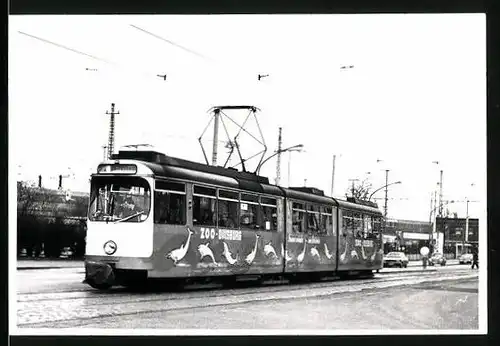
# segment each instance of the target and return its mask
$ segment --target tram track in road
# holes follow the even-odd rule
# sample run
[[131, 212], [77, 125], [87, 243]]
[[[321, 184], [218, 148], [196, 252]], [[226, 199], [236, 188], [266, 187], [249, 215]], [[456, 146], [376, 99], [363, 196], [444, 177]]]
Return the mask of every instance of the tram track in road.
[[[144, 289], [131, 289], [124, 287], [117, 287], [107, 291], [98, 291], [85, 285], [83, 289], [73, 289], [65, 291], [49, 292], [44, 292], [40, 293], [34, 292], [27, 292], [18, 294], [18, 302], [41, 301], [46, 301], [66, 299], [100, 299], [104, 298], [139, 297], [146, 294], [185, 294], [203, 291], [211, 291], [216, 292], [210, 296], [217, 296], [223, 294], [229, 290], [236, 290], [241, 294], [245, 294], [253, 293], [255, 289], [262, 289], [274, 287], [272, 291], [279, 292], [294, 289], [300, 289], [306, 285], [310, 287], [321, 287], [335, 283], [341, 285], [347, 285], [353, 282], [362, 280], [376, 282], [398, 280], [402, 278], [415, 276], [415, 273], [407, 272], [381, 275], [377, 275], [373, 278], [360, 278], [340, 279], [337, 277], [330, 277], [317, 281], [304, 282], [272, 281], [268, 280], [257, 286], [243, 283], [239, 284], [239, 287], [225, 287], [220, 284], [194, 284], [187, 285], [180, 290], [167, 287], [167, 284], [161, 282], [154, 282], [148, 283]], [[424, 273], [430, 275], [435, 272]], [[242, 290], [249, 290], [246, 293]], [[184, 297], [179, 298], [184, 300]]]
[[[185, 299], [200, 292], [212, 292], [206, 297], [217, 297], [225, 294], [229, 291], [242, 295], [255, 293], [258, 290], [263, 293], [267, 293], [300, 290], [305, 287], [310, 288], [320, 288], [330, 286], [333, 282], [340, 287], [350, 285], [354, 282], [372, 283], [398, 281], [407, 278], [414, 277], [416, 273], [409, 272], [405, 273], [399, 273], [379, 275], [376, 274], [374, 278], [361, 278], [339, 279], [335, 277], [330, 277], [317, 282], [312, 281], [308, 282], [289, 282], [265, 281], [261, 285], [246, 284], [242, 283], [237, 287], [224, 287], [223, 285], [215, 283], [209, 284], [187, 285], [181, 289], [172, 289], [165, 284], [160, 282], [154, 282], [148, 283], [146, 287], [142, 289], [132, 289], [124, 287], [117, 287], [108, 291], [98, 291], [92, 288], [79, 289], [75, 289], [50, 293], [46, 292], [42, 293], [30, 292], [18, 294], [18, 302], [65, 300], [78, 299], [94, 300], [122, 298], [140, 298], [146, 295], [161, 295], [161, 297], [153, 298], [144, 297], [141, 301], [150, 301], [170, 299]], [[419, 278], [423, 275], [430, 277], [435, 276], [436, 272], [429, 272], [427, 273], [420, 273]], [[107, 304], [105, 301], [99, 304]]]
[[[207, 291], [197, 292], [168, 293], [153, 298], [146, 296], [142, 299], [138, 299], [137, 295], [127, 294], [125, 300], [108, 299], [113, 298], [113, 294], [104, 294], [100, 293], [90, 299], [84, 296], [80, 299], [65, 299], [61, 297], [51, 300], [61, 302], [57, 304], [50, 304], [50, 301], [32, 301], [24, 302], [24, 311], [18, 312], [18, 327], [50, 327], [81, 326], [90, 320], [94, 321], [99, 319], [131, 315], [210, 307], [276, 300], [299, 299], [345, 294], [367, 290], [381, 289], [433, 281], [446, 281], [471, 279], [478, 275], [454, 273], [454, 275], [422, 275], [404, 280], [400, 276], [389, 279], [376, 278], [365, 280], [343, 280], [334, 285], [330, 282], [325, 282], [312, 284], [294, 285], [292, 290], [289, 286], [270, 289], [266, 286], [238, 289], [225, 289], [206, 295]], [[45, 307], [46, 316], [36, 316], [37, 304], [39, 309]], [[61, 303], [66, 307], [67, 311], [61, 311]], [[100, 303], [99, 299], [107, 299]], [[120, 299], [125, 295], [120, 294]]]

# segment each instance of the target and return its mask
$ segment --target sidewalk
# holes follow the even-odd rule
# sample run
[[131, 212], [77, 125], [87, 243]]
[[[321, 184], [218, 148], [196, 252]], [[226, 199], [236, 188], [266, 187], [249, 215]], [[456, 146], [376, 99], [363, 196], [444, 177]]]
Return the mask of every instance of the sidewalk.
[[84, 268], [83, 260], [54, 259], [18, 259], [16, 265], [17, 263], [17, 270], [42, 269], [50, 269], [73, 268]]

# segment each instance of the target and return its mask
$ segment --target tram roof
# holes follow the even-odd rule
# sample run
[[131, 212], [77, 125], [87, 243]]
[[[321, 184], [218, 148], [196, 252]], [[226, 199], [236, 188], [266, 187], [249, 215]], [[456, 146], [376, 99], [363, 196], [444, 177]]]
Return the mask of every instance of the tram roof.
[[382, 214], [378, 208], [347, 201], [340, 200], [324, 195], [323, 191], [314, 188], [306, 187], [297, 187], [283, 188], [269, 184], [269, 179], [250, 172], [242, 172], [235, 169], [209, 165], [173, 157], [154, 151], [125, 151], [121, 150], [118, 154], [113, 155], [112, 159], [136, 160], [140, 161], [150, 169], [156, 176], [160, 176], [191, 180], [216, 185], [248, 191], [288, 197], [323, 204], [331, 204], [343, 208], [378, 214]]
[[279, 187], [269, 184], [269, 179], [249, 172], [242, 172], [235, 169], [213, 166], [169, 156], [162, 153], [151, 151], [122, 151], [114, 155], [112, 159], [121, 159], [141, 161], [145, 165], [152, 170], [155, 175], [182, 179], [186, 179], [250, 191], [283, 196], [283, 192]]
[[382, 212], [377, 208], [357, 203], [346, 201], [336, 199], [337, 202], [339, 207], [345, 209], [356, 210], [362, 212], [377, 214], [383, 215], [382, 214]]

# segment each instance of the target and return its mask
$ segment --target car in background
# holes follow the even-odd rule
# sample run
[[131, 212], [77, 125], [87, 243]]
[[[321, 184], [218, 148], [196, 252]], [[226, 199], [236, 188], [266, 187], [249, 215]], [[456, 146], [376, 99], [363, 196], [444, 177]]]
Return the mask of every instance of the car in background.
[[459, 264], [471, 264], [473, 260], [473, 254], [467, 253], [466, 254], [462, 254], [459, 258]]
[[409, 260], [407, 256], [402, 252], [389, 252], [383, 259], [383, 267], [395, 267], [406, 268], [408, 265]]
[[431, 266], [439, 264], [442, 266], [446, 265], [446, 259], [443, 254], [439, 253], [434, 253], [429, 259], [428, 264]]

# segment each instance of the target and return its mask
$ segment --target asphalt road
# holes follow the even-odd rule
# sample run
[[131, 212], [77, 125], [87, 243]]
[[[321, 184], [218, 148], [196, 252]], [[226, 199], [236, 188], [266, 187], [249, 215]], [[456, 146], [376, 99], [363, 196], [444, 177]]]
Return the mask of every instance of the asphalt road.
[[187, 290], [178, 292], [156, 286], [149, 290], [141, 292], [134, 292], [119, 287], [106, 292], [97, 291], [82, 283], [83, 275], [81, 268], [17, 270], [17, 324], [19, 328], [95, 328], [228, 329], [448, 329], [478, 329], [478, 315], [477, 270], [472, 270], [467, 266], [435, 267], [425, 272], [409, 270], [375, 275], [373, 279], [335, 281], [288, 285], [271, 285], [226, 289]]

